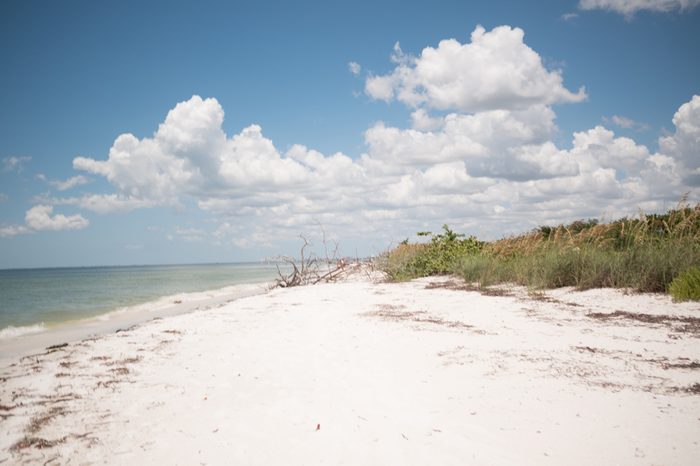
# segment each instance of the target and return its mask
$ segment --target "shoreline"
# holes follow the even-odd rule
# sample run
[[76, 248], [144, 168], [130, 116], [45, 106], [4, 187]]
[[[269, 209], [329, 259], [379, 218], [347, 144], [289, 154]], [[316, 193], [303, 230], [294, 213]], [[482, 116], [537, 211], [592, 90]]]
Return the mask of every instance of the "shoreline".
[[126, 464], [226, 464], [549, 464], [693, 464], [700, 454], [700, 309], [697, 303], [673, 303], [666, 295], [626, 294], [620, 290], [600, 289], [577, 292], [565, 288], [530, 294], [522, 287], [498, 288], [489, 295], [467, 290], [460, 282], [442, 276], [392, 284], [357, 276], [351, 281], [283, 289], [239, 299], [207, 310], [147, 321], [124, 331], [81, 340], [0, 367], [0, 463], [64, 462]]
[[[0, 330], [2, 332], [11, 329], [22, 333], [0, 337], [0, 368], [17, 356], [22, 356], [32, 351], [38, 351], [48, 346], [66, 343], [71, 343], [84, 338], [98, 336], [143, 323], [156, 318], [160, 318], [209, 309], [211, 307], [223, 305], [236, 299], [263, 293], [270, 289], [271, 282], [264, 282], [239, 284], [200, 291], [175, 293], [142, 303], [116, 309], [90, 317], [65, 321], [49, 325], [42, 323], [18, 327], [10, 326]], [[37, 330], [25, 331], [30, 328]]]

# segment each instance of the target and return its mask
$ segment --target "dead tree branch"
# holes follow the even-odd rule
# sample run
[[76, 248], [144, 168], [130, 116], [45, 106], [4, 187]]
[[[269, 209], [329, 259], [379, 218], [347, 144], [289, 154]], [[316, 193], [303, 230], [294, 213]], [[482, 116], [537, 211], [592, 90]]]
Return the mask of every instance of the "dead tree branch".
[[[344, 259], [337, 259], [338, 245], [334, 240], [334, 247], [332, 256], [329, 256], [327, 242], [325, 232], [322, 228], [325, 259], [320, 262], [314, 253], [307, 250], [311, 246], [311, 242], [303, 235], [299, 235], [303, 243], [300, 250], [300, 258], [298, 262], [294, 258], [287, 256], [281, 256], [278, 261], [287, 266], [290, 270], [287, 274], [281, 271], [279, 264], [276, 265], [278, 276], [276, 283], [278, 287], [289, 287], [306, 285], [334, 281], [342, 274], [348, 264]], [[321, 268], [324, 262], [326, 267]]]

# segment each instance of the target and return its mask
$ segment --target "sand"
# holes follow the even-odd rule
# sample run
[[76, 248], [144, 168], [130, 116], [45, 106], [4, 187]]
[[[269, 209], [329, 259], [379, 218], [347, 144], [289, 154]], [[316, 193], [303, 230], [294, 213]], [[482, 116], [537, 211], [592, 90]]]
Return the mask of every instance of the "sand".
[[526, 464], [696, 464], [700, 455], [700, 304], [673, 304], [667, 296], [629, 294], [616, 290], [574, 291], [568, 288], [532, 294], [519, 287], [503, 288], [486, 294], [464, 290], [458, 282], [439, 277], [391, 285], [363, 277], [346, 282], [277, 290], [190, 313], [156, 319], [119, 332], [73, 342], [20, 359], [0, 369], [0, 464], [243, 464], [247, 465]]

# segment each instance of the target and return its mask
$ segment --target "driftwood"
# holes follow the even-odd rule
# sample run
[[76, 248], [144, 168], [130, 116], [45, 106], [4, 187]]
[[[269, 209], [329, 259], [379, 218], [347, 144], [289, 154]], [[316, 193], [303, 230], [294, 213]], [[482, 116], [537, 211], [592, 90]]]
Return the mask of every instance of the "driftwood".
[[276, 285], [280, 287], [288, 287], [308, 285], [334, 281], [338, 276], [344, 272], [348, 264], [346, 260], [337, 258], [338, 246], [336, 242], [331, 257], [329, 253], [326, 239], [324, 231], [323, 236], [323, 241], [326, 258], [320, 259], [312, 253], [308, 253], [307, 249], [311, 246], [310, 242], [305, 236], [299, 235], [303, 242], [300, 252], [300, 258], [298, 261], [294, 258], [287, 256], [278, 257], [278, 262], [285, 264], [292, 270], [288, 273], [284, 273], [276, 264], [278, 275]]

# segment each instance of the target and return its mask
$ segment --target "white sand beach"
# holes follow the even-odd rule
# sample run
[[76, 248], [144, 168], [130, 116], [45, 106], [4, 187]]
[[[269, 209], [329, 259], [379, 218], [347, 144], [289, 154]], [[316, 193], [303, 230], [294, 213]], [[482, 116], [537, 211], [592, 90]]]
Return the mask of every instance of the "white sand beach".
[[700, 304], [673, 304], [668, 296], [631, 294], [609, 289], [579, 292], [564, 288], [531, 295], [521, 287], [484, 294], [463, 289], [449, 278], [429, 278], [394, 285], [358, 276], [347, 282], [281, 289], [186, 314], [152, 320], [120, 332], [82, 340], [18, 359], [0, 369], [0, 464], [160, 464], [333, 465], [596, 464], [691, 465], [700, 459]]

